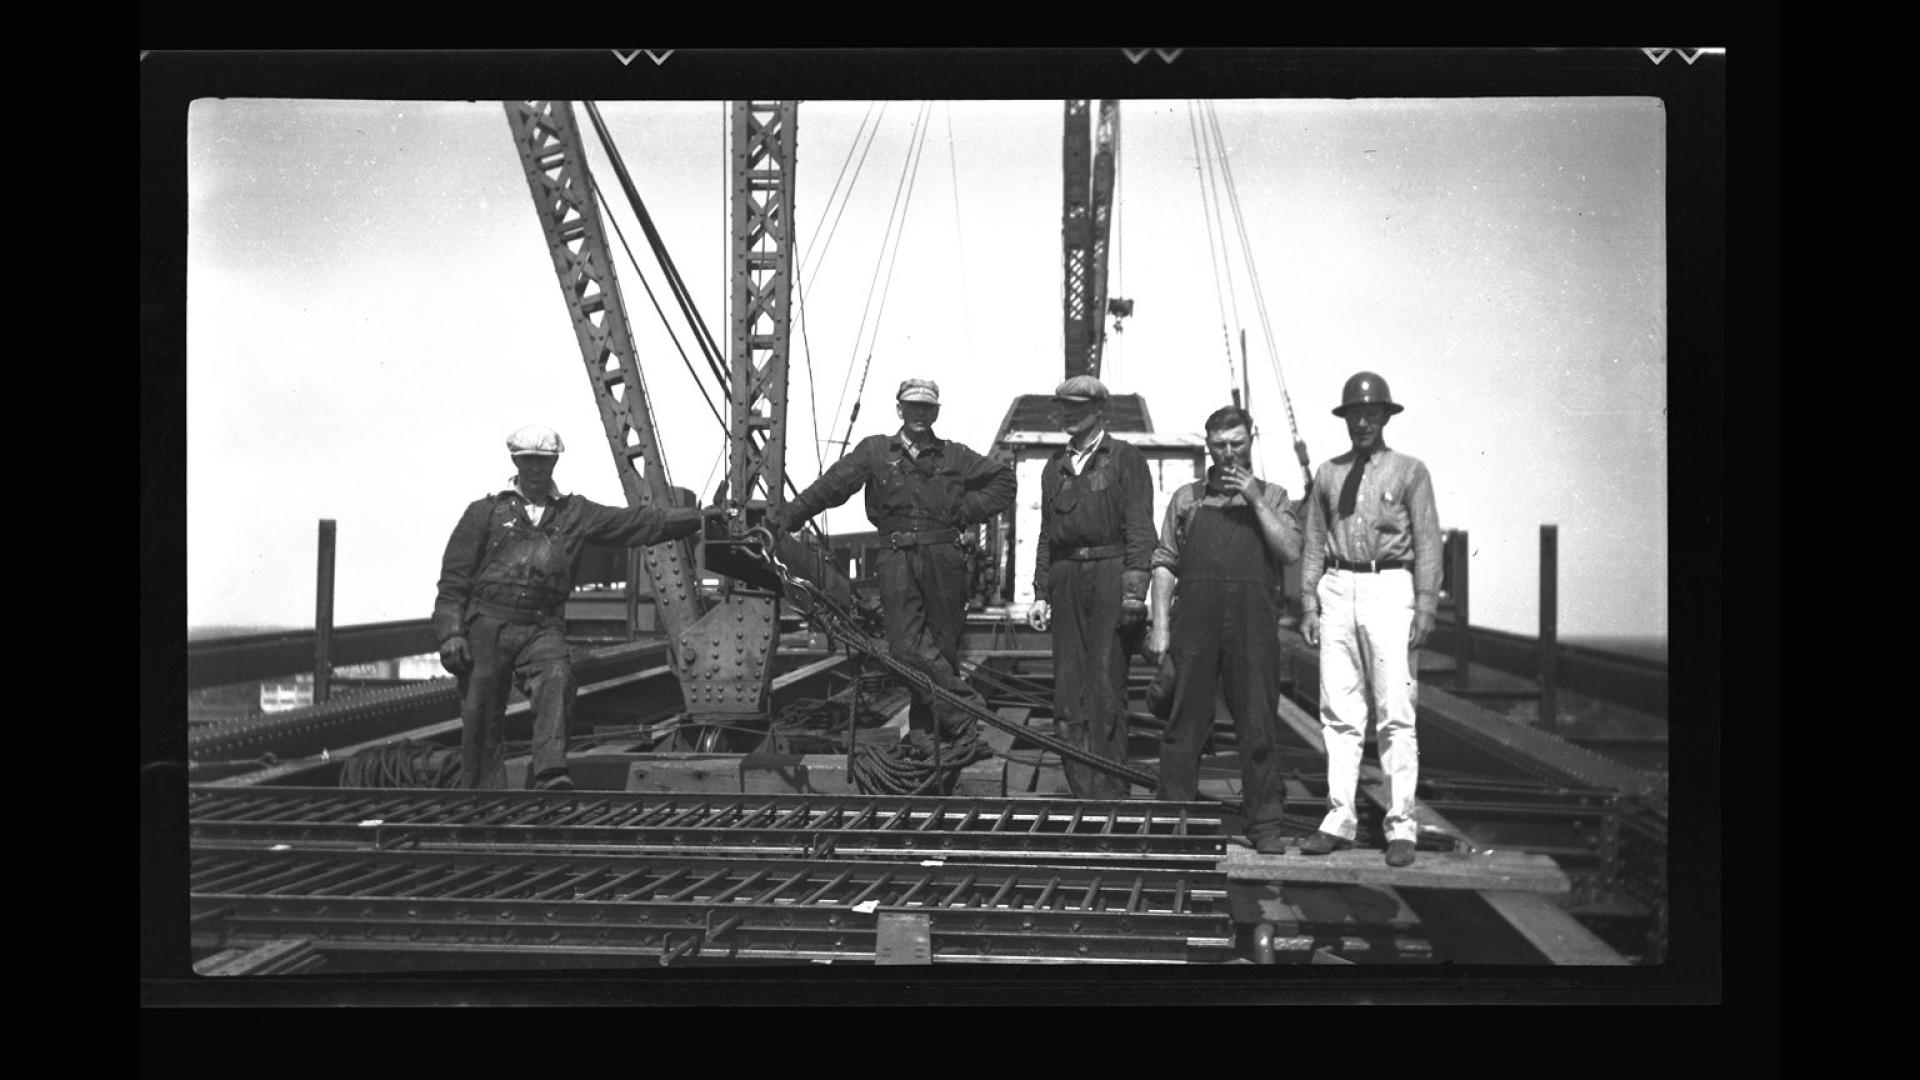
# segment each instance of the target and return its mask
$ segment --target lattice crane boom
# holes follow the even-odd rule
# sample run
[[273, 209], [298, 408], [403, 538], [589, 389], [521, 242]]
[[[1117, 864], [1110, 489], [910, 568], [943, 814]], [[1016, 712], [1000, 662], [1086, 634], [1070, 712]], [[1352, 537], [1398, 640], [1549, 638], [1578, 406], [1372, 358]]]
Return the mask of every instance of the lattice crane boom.
[[[576, 337], [628, 505], [641, 506], [672, 501], [658, 438], [594, 189], [587, 171], [583, 145], [572, 105], [566, 101], [507, 101], [503, 104]], [[671, 641], [699, 620], [705, 611], [694, 580], [691, 547], [685, 540], [645, 547], [641, 561], [664, 629]]]

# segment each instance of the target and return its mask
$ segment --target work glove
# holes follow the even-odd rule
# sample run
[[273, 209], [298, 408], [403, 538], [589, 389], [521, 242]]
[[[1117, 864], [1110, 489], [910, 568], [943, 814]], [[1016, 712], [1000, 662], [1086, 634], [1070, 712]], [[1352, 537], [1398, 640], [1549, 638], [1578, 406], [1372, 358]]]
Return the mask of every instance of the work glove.
[[445, 670], [458, 677], [463, 677], [472, 671], [472, 662], [467, 639], [464, 635], [455, 635], [442, 642], [440, 648], [440, 662]]
[[699, 532], [702, 528], [703, 512], [697, 507], [676, 507], [664, 509], [663, 536], [655, 543], [679, 540]]
[[1034, 602], [1029, 608], [1026, 615], [1027, 621], [1032, 628], [1039, 631], [1046, 631], [1050, 625], [1051, 611], [1050, 603], [1046, 600], [1042, 599]]
[[796, 524], [792, 522], [790, 511], [785, 505], [771, 507], [766, 511], [762, 519], [762, 523], [770, 532], [779, 533], [789, 533], [795, 531]]
[[1120, 628], [1123, 633], [1136, 633], [1145, 625], [1148, 612], [1147, 593], [1150, 576], [1149, 571], [1127, 570], [1122, 573], [1123, 593], [1120, 622]]

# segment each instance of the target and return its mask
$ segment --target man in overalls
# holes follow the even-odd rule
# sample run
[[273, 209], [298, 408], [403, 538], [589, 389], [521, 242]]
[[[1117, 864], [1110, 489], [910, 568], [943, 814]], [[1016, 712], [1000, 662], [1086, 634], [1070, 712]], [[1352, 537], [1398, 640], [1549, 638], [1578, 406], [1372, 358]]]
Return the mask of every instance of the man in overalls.
[[1158, 798], [1183, 802], [1198, 797], [1198, 759], [1215, 717], [1216, 694], [1222, 695], [1232, 716], [1242, 762], [1242, 795], [1247, 835], [1260, 853], [1284, 853], [1288, 840], [1281, 822], [1285, 803], [1278, 739], [1280, 581], [1284, 563], [1301, 557], [1301, 525], [1283, 487], [1258, 479], [1250, 469], [1253, 422], [1245, 410], [1233, 405], [1215, 411], [1204, 424], [1212, 465], [1205, 479], [1180, 487], [1170, 500], [1152, 561], [1154, 623], [1149, 633], [1149, 651], [1172, 657], [1175, 675], [1171, 716], [1161, 751]]
[[432, 621], [443, 667], [458, 678], [462, 717], [462, 784], [467, 788], [505, 789], [504, 715], [510, 686], [518, 686], [533, 707], [534, 739], [529, 787], [572, 790], [566, 759], [567, 732], [576, 692], [565, 628], [564, 605], [572, 590], [574, 568], [587, 542], [642, 547], [678, 539], [700, 530], [703, 511], [690, 507], [613, 508], [557, 491], [551, 475], [564, 446], [557, 432], [531, 425], [514, 432], [506, 442], [517, 472], [509, 487], [469, 504], [446, 546]]
[[[1144, 623], [1152, 553], [1155, 543], [1152, 519], [1153, 484], [1147, 461], [1139, 448], [1108, 436], [1106, 429], [1108, 390], [1096, 377], [1080, 374], [1061, 383], [1053, 395], [1070, 442], [1050, 457], [1041, 474], [1041, 533], [1036, 543], [1034, 601], [1027, 618], [1037, 629], [1051, 628], [1055, 677], [1055, 729], [1062, 740], [1110, 761], [1125, 762], [1128, 738], [1125, 687], [1130, 650], [1127, 636]], [[1070, 758], [1063, 765], [1072, 796], [1086, 799], [1124, 799], [1129, 793], [1128, 782]]]
[[[926, 674], [940, 687], [982, 706], [984, 702], [959, 673], [959, 643], [969, 587], [965, 556], [958, 543], [965, 528], [995, 516], [1013, 503], [1017, 479], [1005, 463], [986, 458], [960, 443], [935, 436], [932, 426], [939, 416], [939, 389], [931, 380], [909, 378], [899, 385], [896, 410], [903, 424], [895, 434], [868, 436], [790, 502], [770, 508], [764, 520], [769, 529], [792, 531], [822, 511], [842, 504], [864, 488], [866, 512], [884, 546], [877, 568], [890, 654]], [[973, 719], [962, 710], [915, 691], [909, 715], [911, 730], [957, 740], [973, 732]]]

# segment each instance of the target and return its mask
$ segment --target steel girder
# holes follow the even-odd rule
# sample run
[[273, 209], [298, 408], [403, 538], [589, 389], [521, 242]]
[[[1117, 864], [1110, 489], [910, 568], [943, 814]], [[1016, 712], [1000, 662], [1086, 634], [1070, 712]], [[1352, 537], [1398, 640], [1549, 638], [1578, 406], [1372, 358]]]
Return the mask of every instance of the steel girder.
[[1063, 244], [1064, 366], [1067, 377], [1087, 373], [1088, 347], [1091, 335], [1088, 271], [1091, 226], [1090, 201], [1090, 138], [1087, 100], [1067, 99], [1064, 111], [1063, 169], [1064, 179], [1062, 230]]
[[1111, 209], [1115, 178], [1115, 149], [1118, 139], [1119, 112], [1117, 100], [1101, 100], [1096, 126], [1092, 182], [1089, 271], [1090, 285], [1085, 318], [1087, 327], [1086, 368], [1088, 374], [1099, 377], [1102, 371], [1103, 350], [1108, 289], [1108, 253], [1111, 230]]
[[1065, 102], [1063, 153], [1063, 279], [1065, 375], [1100, 374], [1107, 286], [1106, 264], [1114, 173], [1113, 148], [1118, 136], [1118, 102], [1110, 99], [1100, 101], [1096, 135], [1090, 137], [1090, 101], [1070, 99]]
[[787, 419], [788, 361], [792, 254], [795, 238], [792, 211], [798, 103], [737, 101], [731, 105], [731, 148], [734, 165], [731, 184], [732, 318], [729, 493], [736, 506], [758, 497], [771, 504], [781, 501]]
[[[792, 204], [797, 102], [736, 101], [730, 110], [732, 314], [731, 318], [728, 504], [734, 511], [727, 525], [728, 541], [739, 542], [750, 525], [743, 509], [756, 498], [768, 506], [783, 501], [793, 229]], [[687, 703], [692, 718], [717, 720], [766, 719], [778, 613], [777, 596], [759, 588], [735, 588], [682, 637], [680, 655], [688, 670]], [[729, 573], [725, 544], [715, 548], [709, 536], [708, 570]]]
[[[642, 506], [672, 501], [650, 406], [573, 109], [568, 101], [505, 101], [504, 107], [603, 423], [607, 439], [629, 506]], [[674, 642], [702, 616], [703, 606], [689, 568], [693, 565], [689, 543], [683, 540], [646, 547], [641, 558], [668, 639]], [[676, 650], [673, 662], [677, 672], [685, 668]]]

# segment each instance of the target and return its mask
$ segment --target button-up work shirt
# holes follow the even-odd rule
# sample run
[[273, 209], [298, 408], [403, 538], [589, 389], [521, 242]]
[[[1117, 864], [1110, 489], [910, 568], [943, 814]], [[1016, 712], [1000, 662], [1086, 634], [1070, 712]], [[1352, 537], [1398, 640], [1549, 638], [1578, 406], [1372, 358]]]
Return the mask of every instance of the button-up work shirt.
[[1104, 443], [1106, 434], [1104, 430], [1098, 431], [1084, 448], [1076, 448], [1069, 442], [1066, 452], [1070, 466], [1068, 471], [1075, 476], [1085, 472], [1087, 464], [1096, 450]]
[[1352, 451], [1322, 463], [1316, 473], [1306, 517], [1306, 534], [1302, 565], [1302, 608], [1309, 613], [1318, 611], [1317, 585], [1326, 568], [1328, 554], [1354, 562], [1405, 560], [1411, 562], [1416, 609], [1427, 614], [1436, 614], [1442, 574], [1443, 541], [1429, 471], [1419, 459], [1382, 447], [1366, 462], [1352, 515], [1342, 518], [1336, 512], [1339, 493], [1356, 458]]
[[[1177, 488], [1168, 504], [1151, 562], [1153, 569], [1166, 568], [1177, 575], [1187, 528], [1194, 513], [1201, 507], [1225, 507], [1241, 504], [1239, 496], [1211, 488], [1206, 479]], [[1297, 541], [1300, 531], [1299, 516], [1282, 486], [1256, 478], [1254, 483], [1258, 499], [1274, 510], [1279, 518], [1283, 536], [1289, 543]], [[1266, 555], [1277, 574], [1284, 563], [1287, 553], [1269, 550]]]
[[1124, 545], [1122, 571], [1148, 572], [1155, 540], [1151, 516], [1153, 495], [1152, 476], [1144, 454], [1132, 444], [1102, 437], [1089, 447], [1076, 466], [1072, 444], [1055, 451], [1041, 474], [1041, 535], [1036, 546], [1034, 587], [1036, 601], [1049, 599], [1053, 547]]
[[824, 510], [841, 505], [864, 488], [866, 513], [879, 531], [921, 531], [947, 526], [963, 527], [989, 518], [1013, 504], [1017, 480], [1007, 464], [982, 456], [959, 442], [934, 438], [911, 454], [906, 437], [899, 433], [866, 437], [787, 505], [791, 522], [804, 522]]

